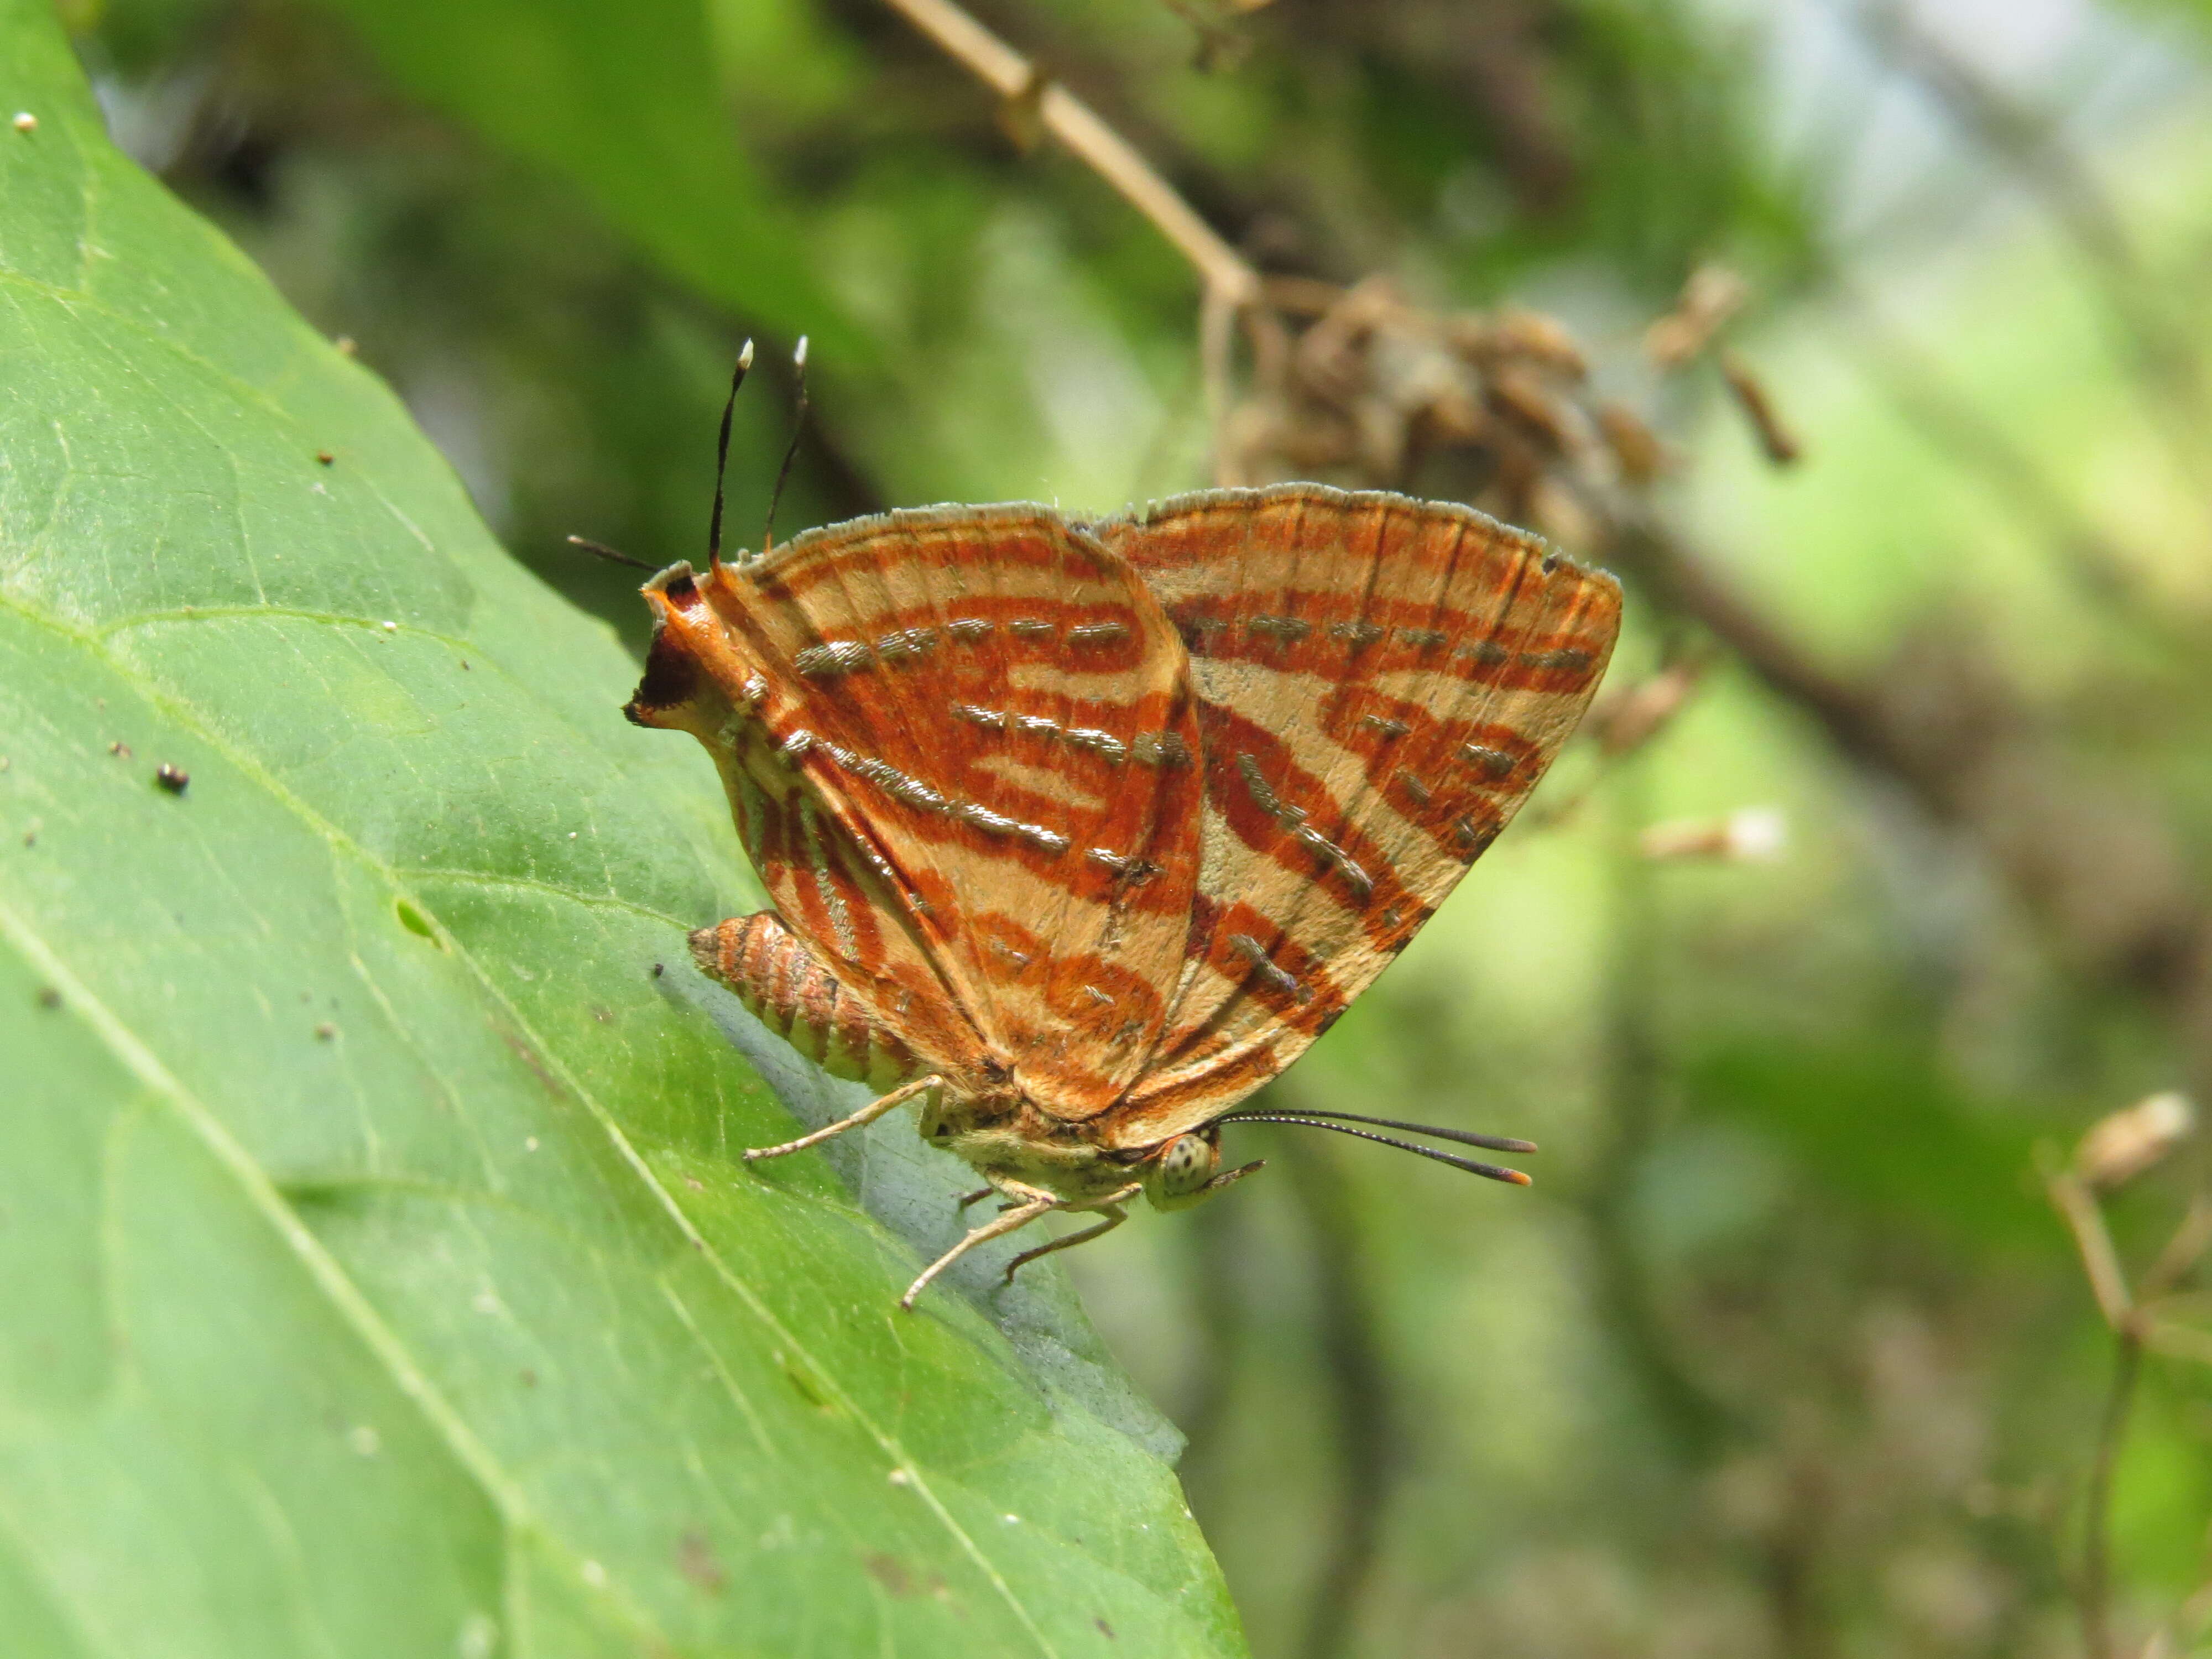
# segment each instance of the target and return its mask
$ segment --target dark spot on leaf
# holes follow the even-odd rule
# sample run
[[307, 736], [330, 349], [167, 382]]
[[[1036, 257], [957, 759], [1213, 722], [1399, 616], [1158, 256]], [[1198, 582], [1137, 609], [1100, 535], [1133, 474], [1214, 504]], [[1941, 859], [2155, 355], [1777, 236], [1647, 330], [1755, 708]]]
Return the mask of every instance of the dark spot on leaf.
[[1106, 1620], [1102, 1616], [1096, 1616], [1094, 1620], [1094, 1624], [1103, 1635], [1109, 1640], [1116, 1639], [1115, 1632]]
[[111, 755], [127, 759], [131, 757], [132, 751], [127, 744], [120, 740], [116, 740], [109, 745], [108, 751]]
[[319, 1041], [328, 1042], [333, 1041], [337, 1034], [336, 1026], [328, 1023], [319, 1024], [315, 1028], [313, 1035]]
[[427, 939], [436, 940], [434, 931], [426, 917], [407, 900], [401, 899], [395, 902], [395, 912], [401, 925], [410, 932]]
[[157, 785], [173, 794], [182, 795], [190, 781], [189, 775], [184, 769], [164, 762], [157, 767], [155, 776]]
[[543, 1061], [528, 1045], [509, 1034], [502, 1034], [507, 1043], [532, 1072], [550, 1093], [558, 1097], [563, 1094], [562, 1087], [546, 1068]]
[[777, 1358], [786, 1376], [799, 1395], [811, 1406], [826, 1412], [835, 1410], [834, 1403], [819, 1385], [802, 1366], [779, 1354]]
[[677, 1565], [684, 1577], [708, 1595], [720, 1595], [727, 1586], [727, 1574], [719, 1562], [705, 1534], [697, 1528], [687, 1530], [678, 1541]]
[[904, 1565], [888, 1553], [878, 1553], [866, 1558], [863, 1564], [868, 1572], [893, 1596], [902, 1598], [913, 1594], [913, 1580]]
[[594, 1007], [592, 1011], [592, 1017], [596, 1022], [602, 1024], [610, 1023], [612, 1017], [609, 1011], [602, 1007]]
[[318, 450], [315, 458], [319, 464], [326, 467], [333, 465], [335, 459], [334, 453], [327, 450]]
[[52, 987], [42, 987], [37, 994], [37, 1000], [40, 1006], [48, 1009], [57, 1009], [62, 1006], [63, 999], [58, 990]]
[[659, 963], [653, 963], [652, 973], [653, 976], [656, 978], [661, 977], [665, 973], [665, 964]]
[[520, 1379], [523, 1386], [534, 1389], [538, 1385], [538, 1378], [534, 1370], [526, 1368], [520, 1372]]

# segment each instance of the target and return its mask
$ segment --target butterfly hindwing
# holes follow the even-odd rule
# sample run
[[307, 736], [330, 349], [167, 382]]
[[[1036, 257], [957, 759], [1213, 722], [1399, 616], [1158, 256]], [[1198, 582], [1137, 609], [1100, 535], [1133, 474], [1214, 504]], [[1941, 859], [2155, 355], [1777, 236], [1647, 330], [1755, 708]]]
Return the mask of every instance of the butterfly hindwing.
[[1618, 584], [1550, 552], [1541, 542], [1468, 509], [1293, 484], [1186, 496], [1092, 530], [1137, 568], [1179, 630], [1192, 665], [1206, 772], [1203, 849], [1183, 981], [1152, 1068], [1117, 1118], [1116, 1142], [1146, 1145], [1214, 1115], [1291, 1062], [1392, 959], [1513, 815], [1581, 717], [1607, 663], [1620, 622]]

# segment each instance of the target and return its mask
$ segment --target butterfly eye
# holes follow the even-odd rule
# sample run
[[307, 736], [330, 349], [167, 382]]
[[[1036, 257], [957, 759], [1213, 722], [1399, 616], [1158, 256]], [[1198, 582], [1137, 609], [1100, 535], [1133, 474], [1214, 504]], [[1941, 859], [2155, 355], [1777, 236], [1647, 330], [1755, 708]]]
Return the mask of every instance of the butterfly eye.
[[1158, 1156], [1150, 1185], [1155, 1203], [1164, 1205], [1191, 1199], [1208, 1187], [1218, 1168], [1219, 1148], [1206, 1136], [1186, 1133], [1172, 1140]]

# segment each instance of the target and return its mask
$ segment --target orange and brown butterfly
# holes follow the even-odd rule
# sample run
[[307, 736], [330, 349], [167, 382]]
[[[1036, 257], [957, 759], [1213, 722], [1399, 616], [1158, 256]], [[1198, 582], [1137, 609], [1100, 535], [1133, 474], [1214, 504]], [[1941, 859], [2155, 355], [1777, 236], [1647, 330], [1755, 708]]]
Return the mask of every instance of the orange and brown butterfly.
[[[965, 1251], [1059, 1209], [1100, 1213], [1098, 1224], [1017, 1257], [1010, 1267], [1111, 1229], [1139, 1193], [1163, 1209], [1198, 1202], [1258, 1165], [1222, 1170], [1218, 1133], [1239, 1102], [1293, 1061], [1396, 955], [1510, 820], [1583, 715], [1613, 648], [1621, 603], [1616, 582], [1469, 508], [1304, 484], [1186, 495], [1127, 517], [1080, 523], [1041, 506], [939, 507], [817, 529], [762, 556], [719, 559], [720, 482], [708, 569], [678, 563], [645, 585], [655, 633], [629, 719], [694, 734], [718, 765], [743, 842], [776, 908], [696, 932], [696, 962], [811, 1060], [881, 1092], [854, 1115], [746, 1158], [794, 1153], [918, 1100], [924, 1138], [969, 1163], [1006, 1206], [915, 1279], [902, 1306]], [[1306, 1112], [1314, 1127], [1422, 1128], [1382, 1119]], [[1392, 1140], [1476, 1173], [1525, 1181], [1516, 1172]], [[1528, 1144], [1429, 1127], [1431, 1137], [1521, 1152]]]

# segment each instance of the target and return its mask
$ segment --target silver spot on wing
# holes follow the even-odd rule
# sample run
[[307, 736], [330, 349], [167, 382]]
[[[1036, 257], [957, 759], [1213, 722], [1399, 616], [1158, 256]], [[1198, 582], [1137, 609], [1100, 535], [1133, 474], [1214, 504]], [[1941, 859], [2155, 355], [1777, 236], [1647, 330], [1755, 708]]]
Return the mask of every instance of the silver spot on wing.
[[1128, 746], [1109, 732], [1091, 728], [1066, 728], [1063, 738], [1068, 744], [1099, 754], [1111, 763], [1119, 765], [1128, 758]]
[[1591, 652], [1577, 647], [1523, 653], [1520, 659], [1520, 666], [1541, 671], [1556, 670], [1578, 672], [1588, 669], [1593, 659]]
[[1306, 809], [1285, 802], [1264, 775], [1256, 760], [1247, 753], [1237, 757], [1237, 767], [1256, 805], [1282, 823], [1289, 835], [1322, 862], [1334, 868], [1362, 900], [1372, 896], [1375, 884], [1371, 877], [1349, 854], [1310, 825]]
[[1251, 935], [1238, 933], [1227, 936], [1226, 943], [1251, 963], [1253, 975], [1262, 980], [1277, 990], [1303, 1001], [1310, 1000], [1312, 991], [1270, 958], [1265, 947]]
[[872, 661], [872, 654], [866, 644], [856, 641], [829, 641], [802, 648], [793, 658], [793, 665], [800, 674], [818, 678], [834, 678], [865, 666]]
[[920, 658], [935, 647], [935, 630], [928, 628], [908, 628], [884, 635], [875, 641], [875, 650], [878, 658], [887, 662]]
[[1086, 858], [1109, 870], [1125, 880], [1139, 883], [1160, 872], [1160, 866], [1144, 860], [1100, 848], [1087, 849]]
[[1515, 756], [1509, 752], [1481, 744], [1468, 743], [1462, 746], [1461, 755], [1488, 780], [1494, 781], [1503, 780], [1513, 771], [1517, 763]]

